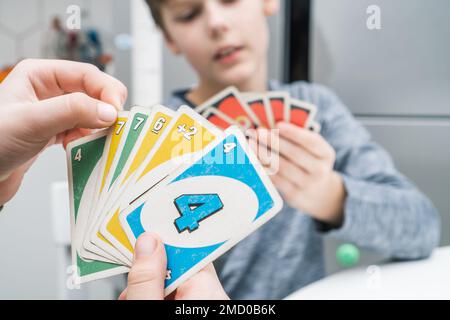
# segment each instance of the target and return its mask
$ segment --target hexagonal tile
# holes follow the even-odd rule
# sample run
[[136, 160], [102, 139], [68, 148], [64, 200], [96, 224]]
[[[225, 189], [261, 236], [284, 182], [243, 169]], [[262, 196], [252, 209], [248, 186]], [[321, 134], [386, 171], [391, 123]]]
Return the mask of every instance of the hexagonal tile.
[[88, 19], [89, 25], [86, 25], [86, 27], [94, 27], [102, 31], [110, 31], [114, 30], [114, 20], [113, 5], [113, 1], [107, 0], [96, 0], [91, 2], [89, 10], [90, 10]]
[[10, 0], [6, 1], [0, 1], [0, 23], [9, 29], [14, 31], [15, 35], [24, 31], [25, 31], [38, 23], [39, 19], [40, 7], [42, 4], [42, 2], [37, 0], [32, 1], [26, 0]]
[[44, 31], [40, 28], [38, 28], [33, 31], [35, 32], [30, 32], [23, 34], [18, 38], [20, 45], [18, 54], [21, 55], [19, 58], [43, 58], [42, 56], [44, 41], [43, 43], [44, 35]]
[[16, 63], [17, 58], [15, 55], [15, 50], [16, 48], [14, 39], [6, 35], [0, 33], [0, 68], [4, 67], [6, 65], [11, 65]]

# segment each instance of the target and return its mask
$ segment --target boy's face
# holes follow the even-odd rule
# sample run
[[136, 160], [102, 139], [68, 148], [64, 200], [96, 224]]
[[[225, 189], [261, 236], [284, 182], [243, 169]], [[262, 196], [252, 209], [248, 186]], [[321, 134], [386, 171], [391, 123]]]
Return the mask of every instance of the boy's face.
[[166, 39], [170, 49], [175, 53], [184, 55], [189, 62], [197, 71], [202, 81], [208, 81], [225, 86], [238, 84], [248, 81], [251, 76], [265, 74], [258, 71], [265, 70], [267, 62], [268, 38], [268, 30], [266, 17], [275, 13], [278, 9], [278, 0], [168, 0], [161, 9], [166, 33]]

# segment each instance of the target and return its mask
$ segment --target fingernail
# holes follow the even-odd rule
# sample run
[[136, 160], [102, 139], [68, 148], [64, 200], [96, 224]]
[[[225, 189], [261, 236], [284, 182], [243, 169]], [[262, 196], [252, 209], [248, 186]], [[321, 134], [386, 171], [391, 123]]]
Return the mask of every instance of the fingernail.
[[135, 256], [136, 258], [140, 258], [153, 255], [154, 252], [157, 246], [157, 241], [154, 236], [148, 233], [145, 233], [139, 237], [136, 243], [135, 250]]
[[102, 102], [98, 104], [98, 115], [100, 120], [104, 122], [113, 122], [116, 120], [117, 116], [117, 111], [113, 106]]

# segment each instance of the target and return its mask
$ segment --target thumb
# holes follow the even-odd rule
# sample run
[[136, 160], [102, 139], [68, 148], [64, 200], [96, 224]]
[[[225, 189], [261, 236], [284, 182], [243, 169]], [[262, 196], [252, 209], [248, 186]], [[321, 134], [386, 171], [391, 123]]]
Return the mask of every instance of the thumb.
[[145, 233], [139, 237], [136, 243], [134, 260], [133, 265], [128, 276], [128, 285], [126, 293], [126, 298], [129, 300], [160, 300], [164, 299], [164, 282], [166, 274], [167, 259], [163, 244], [161, 240], [157, 236], [152, 233]]
[[24, 114], [25, 120], [29, 127], [37, 137], [44, 139], [49, 139], [58, 134], [74, 128], [87, 128], [96, 129], [109, 127], [113, 124], [117, 117], [117, 111], [115, 107], [93, 98], [83, 93], [73, 93], [35, 102], [25, 110]]

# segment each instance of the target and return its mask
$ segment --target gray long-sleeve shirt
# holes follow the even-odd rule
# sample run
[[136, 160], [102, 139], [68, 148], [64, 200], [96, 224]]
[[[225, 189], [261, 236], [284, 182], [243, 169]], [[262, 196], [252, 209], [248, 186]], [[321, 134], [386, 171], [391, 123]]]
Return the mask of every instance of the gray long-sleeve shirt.
[[[404, 259], [418, 259], [427, 257], [438, 244], [440, 235], [440, 222], [438, 213], [428, 198], [417, 189], [410, 181], [397, 171], [388, 153], [372, 140], [368, 132], [352, 115], [335, 94], [323, 86], [301, 82], [285, 85], [272, 81], [268, 87], [273, 91], [285, 91], [290, 93], [291, 97], [307, 101], [317, 106], [318, 110], [317, 120], [322, 126], [321, 134], [336, 151], [335, 170], [342, 175], [347, 193], [344, 209], [344, 222], [341, 228], [333, 230], [316, 221], [307, 214], [285, 205], [279, 214], [258, 230], [238, 244], [230, 251], [215, 262], [219, 277], [227, 293], [234, 299], [281, 299], [298, 289], [325, 276], [323, 235], [334, 236], [353, 243], [362, 248], [372, 250], [389, 258]], [[176, 108], [183, 104], [191, 104], [185, 99], [186, 90], [175, 93], [165, 105]]]

